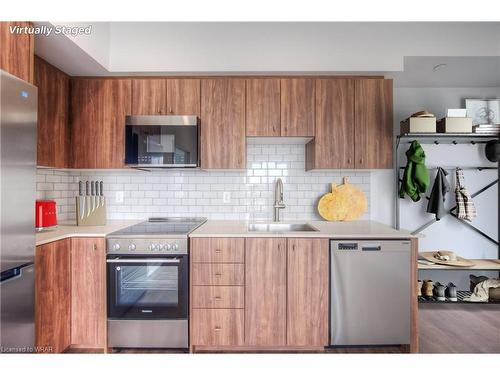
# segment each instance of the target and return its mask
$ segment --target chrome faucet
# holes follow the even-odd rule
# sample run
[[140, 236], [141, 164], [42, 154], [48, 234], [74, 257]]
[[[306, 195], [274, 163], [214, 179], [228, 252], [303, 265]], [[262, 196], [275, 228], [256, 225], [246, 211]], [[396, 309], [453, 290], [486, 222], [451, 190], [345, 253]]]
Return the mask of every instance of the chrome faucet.
[[279, 222], [280, 220], [280, 214], [279, 210], [284, 208], [286, 207], [283, 201], [283, 183], [281, 178], [277, 178], [275, 185], [274, 196], [274, 212], [273, 221], [275, 222]]

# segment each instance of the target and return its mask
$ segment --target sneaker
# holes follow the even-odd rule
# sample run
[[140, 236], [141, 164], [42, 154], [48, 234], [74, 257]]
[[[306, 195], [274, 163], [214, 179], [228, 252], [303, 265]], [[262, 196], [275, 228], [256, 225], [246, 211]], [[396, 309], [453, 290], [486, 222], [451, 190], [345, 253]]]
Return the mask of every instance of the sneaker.
[[434, 291], [433, 289], [434, 297], [435, 297], [437, 301], [446, 301], [445, 292], [446, 287], [438, 282], [437, 281], [434, 285]]
[[447, 285], [446, 290], [446, 296], [448, 300], [453, 302], [457, 302], [457, 287], [451, 282]]

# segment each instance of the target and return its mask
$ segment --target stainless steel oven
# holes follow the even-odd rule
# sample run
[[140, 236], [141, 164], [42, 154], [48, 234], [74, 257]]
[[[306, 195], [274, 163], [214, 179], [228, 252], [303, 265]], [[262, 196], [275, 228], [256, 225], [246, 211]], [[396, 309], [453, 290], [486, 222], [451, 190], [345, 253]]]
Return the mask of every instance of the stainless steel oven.
[[126, 116], [125, 133], [125, 163], [131, 167], [154, 168], [173, 168], [177, 167], [188, 168], [194, 168], [199, 167], [199, 129], [197, 116], [168, 116], [153, 115], [149, 116]]
[[188, 348], [189, 289], [188, 264], [188, 234], [206, 220], [202, 218], [152, 218], [148, 220], [107, 235], [107, 286], [108, 346], [115, 348]]

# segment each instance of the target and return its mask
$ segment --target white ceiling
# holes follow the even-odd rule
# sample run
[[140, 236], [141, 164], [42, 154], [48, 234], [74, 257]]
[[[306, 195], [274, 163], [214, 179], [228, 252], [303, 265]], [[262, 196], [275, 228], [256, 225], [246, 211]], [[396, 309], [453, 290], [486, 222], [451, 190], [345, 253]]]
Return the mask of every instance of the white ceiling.
[[[238, 23], [112, 22], [93, 23], [92, 35], [75, 37], [59, 36], [36, 36], [35, 51], [40, 56], [69, 74], [81, 76], [126, 75], [216, 74], [311, 74], [315, 73], [344, 74], [387, 74], [394, 78], [397, 87], [419, 87], [500, 86], [500, 23], [288, 23]], [[447, 66], [434, 72], [433, 67], [444, 62]], [[68, 23], [36, 23], [42, 26]], [[81, 22], [73, 25], [84, 26], [90, 24]]]

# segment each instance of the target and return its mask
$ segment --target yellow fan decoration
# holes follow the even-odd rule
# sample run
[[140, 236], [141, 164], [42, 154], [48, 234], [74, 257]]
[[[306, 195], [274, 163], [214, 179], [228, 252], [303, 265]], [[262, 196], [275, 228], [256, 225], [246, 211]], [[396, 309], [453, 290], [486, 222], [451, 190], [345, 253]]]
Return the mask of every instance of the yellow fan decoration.
[[358, 188], [350, 184], [347, 177], [343, 177], [343, 185], [337, 185], [332, 182], [332, 191], [322, 196], [318, 204], [318, 212], [325, 220], [332, 221], [351, 221], [360, 218], [366, 211], [368, 205], [366, 195]]

